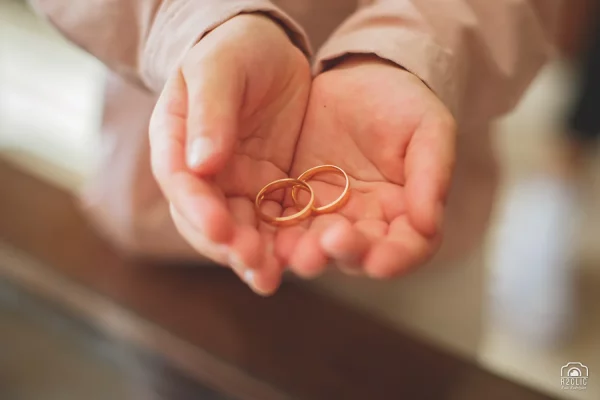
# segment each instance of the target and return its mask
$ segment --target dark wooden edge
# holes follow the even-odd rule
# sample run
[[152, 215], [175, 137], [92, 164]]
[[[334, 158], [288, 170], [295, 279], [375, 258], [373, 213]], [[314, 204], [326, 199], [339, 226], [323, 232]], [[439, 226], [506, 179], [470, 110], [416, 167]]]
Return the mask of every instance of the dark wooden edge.
[[367, 316], [295, 284], [286, 284], [275, 297], [265, 299], [254, 295], [226, 269], [203, 266], [153, 266], [132, 262], [121, 257], [95, 235], [79, 212], [71, 196], [0, 161], [0, 275], [76, 312], [107, 333], [158, 353], [183, 372], [224, 393], [242, 399], [282, 399], [286, 398], [325, 399], [495, 399], [529, 400], [550, 398], [496, 376], [475, 365], [394, 330]]
[[[81, 318], [81, 314], [69, 307], [57, 307], [57, 303], [23, 285], [14, 284], [12, 280], [2, 279], [0, 274], [0, 335], [2, 339], [0, 363], [0, 400], [32, 400], [32, 397], [23, 397], [23, 391], [27, 392], [32, 390], [31, 386], [43, 385], [43, 392], [34, 399], [57, 398], [58, 393], [68, 394], [70, 399], [133, 400], [186, 400], [191, 399], [214, 400], [232, 400], [232, 398], [204, 385], [190, 374], [168, 362], [159, 353], [150, 351], [134, 342], [123, 340], [90, 323], [93, 319]], [[15, 356], [28, 353], [39, 356], [39, 364], [26, 379], [10, 379], [21, 375], [24, 366]], [[21, 334], [27, 336], [27, 341], [14, 337]], [[45, 343], [41, 349], [36, 340], [41, 340]], [[7, 333], [2, 330], [5, 324], [9, 324]], [[94, 377], [98, 371], [101, 375], [97, 381]], [[15, 338], [19, 341], [15, 347], [12, 342]], [[83, 382], [72, 382], [83, 377]], [[8, 349], [8, 359], [3, 357]], [[48, 379], [48, 372], [55, 379]], [[56, 362], [58, 370], [53, 371]], [[12, 362], [16, 362], [14, 372]], [[78, 374], [76, 379], [71, 373]], [[29, 351], [35, 349], [35, 354]]]

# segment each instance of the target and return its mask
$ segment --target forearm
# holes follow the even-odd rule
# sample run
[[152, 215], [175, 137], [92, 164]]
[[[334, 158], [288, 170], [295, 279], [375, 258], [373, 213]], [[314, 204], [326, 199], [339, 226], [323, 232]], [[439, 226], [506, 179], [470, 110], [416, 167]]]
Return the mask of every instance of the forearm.
[[315, 66], [316, 73], [329, 69], [349, 54], [362, 53], [371, 53], [397, 64], [417, 75], [434, 90], [459, 120], [469, 113], [477, 113], [480, 118], [492, 118], [506, 112], [514, 106], [530, 82], [552, 52], [553, 29], [559, 0], [368, 0], [362, 2], [361, 8], [337, 30], [319, 52]]
[[284, 13], [267, 0], [92, 0], [84, 1], [62, 0], [30, 0], [35, 9], [42, 14], [69, 39], [102, 61], [109, 67], [122, 75], [134, 80], [155, 91], [159, 91], [168, 77], [179, 65], [186, 52], [205, 35], [213, 29], [236, 15], [244, 13], [259, 12], [267, 14], [286, 29], [292, 41], [306, 53], [310, 52], [309, 44], [301, 28]]

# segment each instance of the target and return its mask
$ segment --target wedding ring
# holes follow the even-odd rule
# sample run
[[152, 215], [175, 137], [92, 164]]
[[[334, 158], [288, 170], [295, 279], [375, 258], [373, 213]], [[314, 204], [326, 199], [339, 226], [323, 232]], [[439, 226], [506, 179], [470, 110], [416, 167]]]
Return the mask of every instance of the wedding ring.
[[[315, 197], [313, 190], [308, 184], [297, 179], [289, 178], [285, 178], [270, 183], [261, 189], [256, 198], [255, 205], [256, 212], [260, 219], [274, 226], [282, 227], [283, 226], [290, 226], [298, 223], [307, 218], [312, 214]], [[310, 194], [310, 198], [307, 204], [297, 213], [283, 217], [272, 217], [265, 214], [260, 210], [261, 205], [266, 195], [280, 189], [284, 189], [292, 186], [296, 191], [302, 189], [308, 191]]]
[[[320, 214], [331, 213], [343, 207], [348, 198], [349, 192], [349, 178], [343, 169], [333, 165], [321, 165], [310, 169], [301, 174], [297, 179], [299, 181], [304, 183], [316, 175], [322, 173], [337, 173], [345, 178], [345, 186], [340, 196], [334, 201], [327, 205], [319, 207], [313, 207], [312, 212], [317, 215]], [[294, 186], [292, 189], [292, 197], [295, 205], [298, 205], [297, 193], [301, 186]]]

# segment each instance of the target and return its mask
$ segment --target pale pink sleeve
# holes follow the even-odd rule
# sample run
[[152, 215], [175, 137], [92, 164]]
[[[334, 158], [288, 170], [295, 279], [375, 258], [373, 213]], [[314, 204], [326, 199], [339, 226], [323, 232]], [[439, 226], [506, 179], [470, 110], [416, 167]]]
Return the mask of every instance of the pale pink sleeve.
[[330, 68], [346, 54], [370, 53], [393, 62], [420, 77], [445, 103], [460, 120], [476, 113], [479, 118], [490, 118], [498, 116], [513, 108], [526, 88], [540, 68], [553, 52], [553, 30], [560, 0], [367, 0], [362, 2], [359, 10], [339, 27], [317, 54], [314, 72], [318, 73]]
[[211, 30], [238, 14], [258, 12], [268, 15], [285, 28], [290, 38], [305, 54], [310, 55], [310, 46], [306, 36], [300, 27], [286, 14], [267, 0], [30, 0], [33, 6], [63, 33], [70, 40], [102, 61], [110, 68], [122, 75], [137, 81], [154, 91], [160, 91], [170, 73], [177, 68], [188, 49]]

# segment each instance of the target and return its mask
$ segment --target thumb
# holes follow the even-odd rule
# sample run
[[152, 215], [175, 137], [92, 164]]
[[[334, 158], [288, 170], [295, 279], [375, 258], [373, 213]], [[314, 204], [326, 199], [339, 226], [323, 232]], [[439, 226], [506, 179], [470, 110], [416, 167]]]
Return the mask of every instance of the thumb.
[[213, 175], [220, 171], [225, 165], [233, 154], [237, 140], [239, 114], [244, 93], [244, 82], [240, 68], [233, 63], [222, 61], [217, 55], [204, 60], [200, 65], [196, 64], [182, 70], [186, 82], [188, 103], [187, 114], [186, 160], [189, 168], [200, 175]]
[[447, 119], [433, 123], [425, 124], [419, 127], [408, 147], [406, 157], [406, 185], [408, 216], [417, 230], [423, 234], [432, 237], [440, 233], [447, 193], [450, 187], [455, 162], [456, 140], [456, 128], [453, 120]]

